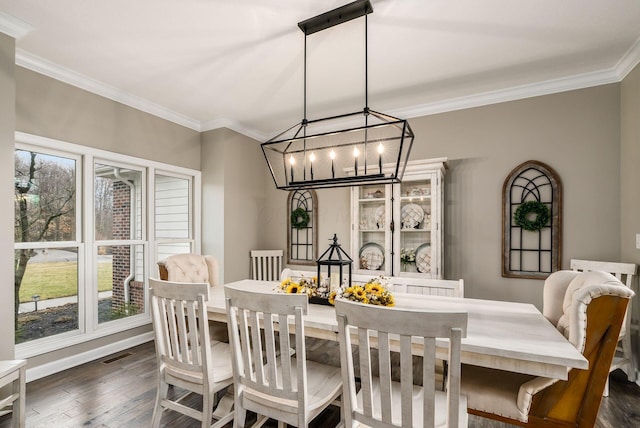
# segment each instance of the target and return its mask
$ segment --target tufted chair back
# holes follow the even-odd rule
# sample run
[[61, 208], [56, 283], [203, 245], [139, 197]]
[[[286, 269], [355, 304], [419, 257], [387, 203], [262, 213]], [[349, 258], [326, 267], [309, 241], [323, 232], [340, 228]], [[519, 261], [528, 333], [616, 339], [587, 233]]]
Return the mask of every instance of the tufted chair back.
[[[565, 293], [562, 306], [563, 310], [563, 314], [559, 319], [557, 325], [558, 330], [580, 351], [584, 352], [584, 334], [586, 319], [582, 320], [582, 318], [575, 319], [571, 317], [576, 314], [576, 309], [570, 308], [576, 301], [581, 289], [595, 285], [602, 286], [609, 285], [613, 286], [626, 287], [616, 277], [608, 273], [599, 271], [591, 271], [582, 273], [574, 278], [569, 284]], [[620, 328], [624, 330], [624, 322]]]
[[565, 270], [560, 270], [549, 275], [545, 281], [543, 289], [543, 315], [555, 326], [557, 326], [559, 320], [563, 313], [563, 304], [567, 288], [573, 279], [581, 274], [580, 272]]
[[[469, 413], [521, 426], [540, 427], [593, 427], [595, 422], [627, 306], [634, 293], [611, 275], [601, 272], [578, 273], [574, 275], [562, 271], [550, 275], [545, 285], [545, 309], [548, 309], [546, 298], [557, 292], [562, 302], [562, 314], [545, 315], [551, 320], [550, 316], [558, 319], [557, 328], [589, 360], [589, 368], [585, 370], [571, 369], [566, 381], [541, 377], [537, 377], [470, 366], [463, 368], [463, 389], [468, 399]], [[567, 290], [564, 295], [557, 291], [563, 287]], [[558, 302], [553, 301], [555, 309]]]
[[160, 279], [177, 282], [201, 283], [205, 282], [214, 287], [219, 285], [219, 279], [218, 263], [216, 258], [209, 255], [187, 254], [178, 254], [169, 257], [158, 263], [160, 272]]

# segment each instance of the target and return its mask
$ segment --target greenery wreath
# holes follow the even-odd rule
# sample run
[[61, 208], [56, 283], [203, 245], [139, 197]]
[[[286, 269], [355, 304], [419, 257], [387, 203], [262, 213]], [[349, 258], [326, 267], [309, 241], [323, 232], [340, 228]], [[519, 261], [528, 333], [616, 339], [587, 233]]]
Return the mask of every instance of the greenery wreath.
[[[514, 221], [516, 225], [527, 231], [539, 231], [548, 223], [550, 216], [549, 208], [544, 204], [538, 201], [526, 201], [519, 205], [514, 214]], [[533, 221], [528, 219], [528, 214], [535, 214], [536, 218]]]
[[300, 229], [306, 228], [310, 220], [309, 215], [305, 209], [300, 207], [292, 211], [291, 216], [291, 225], [293, 228]]

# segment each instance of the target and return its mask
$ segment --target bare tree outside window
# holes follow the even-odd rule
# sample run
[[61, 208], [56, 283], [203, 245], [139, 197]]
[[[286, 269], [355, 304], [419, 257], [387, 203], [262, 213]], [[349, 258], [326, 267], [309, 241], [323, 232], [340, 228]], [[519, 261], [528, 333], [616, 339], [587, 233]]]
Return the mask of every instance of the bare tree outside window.
[[[16, 150], [14, 182], [15, 194], [15, 214], [14, 237], [16, 243], [52, 242], [71, 241], [76, 240], [76, 169], [75, 160], [24, 150]], [[22, 248], [15, 251], [15, 320], [17, 329], [21, 289], [30, 259], [38, 254], [33, 248]], [[77, 296], [77, 274], [71, 287]], [[30, 297], [36, 302], [38, 293]]]

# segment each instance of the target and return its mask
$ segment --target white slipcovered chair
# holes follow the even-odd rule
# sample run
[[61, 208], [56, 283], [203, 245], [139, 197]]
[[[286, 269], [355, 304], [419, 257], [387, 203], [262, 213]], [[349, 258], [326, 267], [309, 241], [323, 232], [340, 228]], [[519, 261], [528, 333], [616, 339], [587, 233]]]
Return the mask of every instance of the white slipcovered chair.
[[467, 396], [469, 413], [521, 426], [534, 427], [590, 427], [594, 426], [611, 363], [627, 306], [634, 293], [613, 276], [604, 272], [585, 272], [558, 271], [547, 278], [544, 290], [544, 314], [558, 329], [589, 360], [589, 368], [585, 370], [571, 369], [566, 381], [464, 365], [462, 371], [462, 390]]
[[186, 254], [178, 254], [170, 256], [158, 263], [160, 279], [169, 281], [198, 283], [207, 282], [211, 287], [219, 285], [219, 269], [217, 259], [213, 256], [188, 253]]

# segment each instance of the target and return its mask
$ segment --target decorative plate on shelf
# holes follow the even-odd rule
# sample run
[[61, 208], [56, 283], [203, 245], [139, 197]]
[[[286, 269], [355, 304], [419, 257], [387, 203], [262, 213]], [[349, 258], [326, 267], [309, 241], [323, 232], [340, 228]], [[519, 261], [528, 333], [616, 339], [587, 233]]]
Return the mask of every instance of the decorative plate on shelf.
[[361, 269], [374, 270], [379, 270], [384, 262], [384, 250], [382, 246], [376, 243], [371, 242], [365, 244], [360, 248], [359, 255], [359, 264]]
[[416, 251], [416, 258], [415, 263], [418, 271], [422, 273], [431, 273], [431, 247], [430, 243], [426, 243], [419, 246]]
[[385, 206], [381, 206], [376, 209], [376, 210], [374, 214], [374, 221], [373, 221], [375, 228], [380, 229], [384, 229], [385, 221]]
[[417, 228], [424, 218], [424, 213], [423, 208], [416, 204], [407, 204], [402, 207], [401, 211], [402, 229], [412, 229]]

